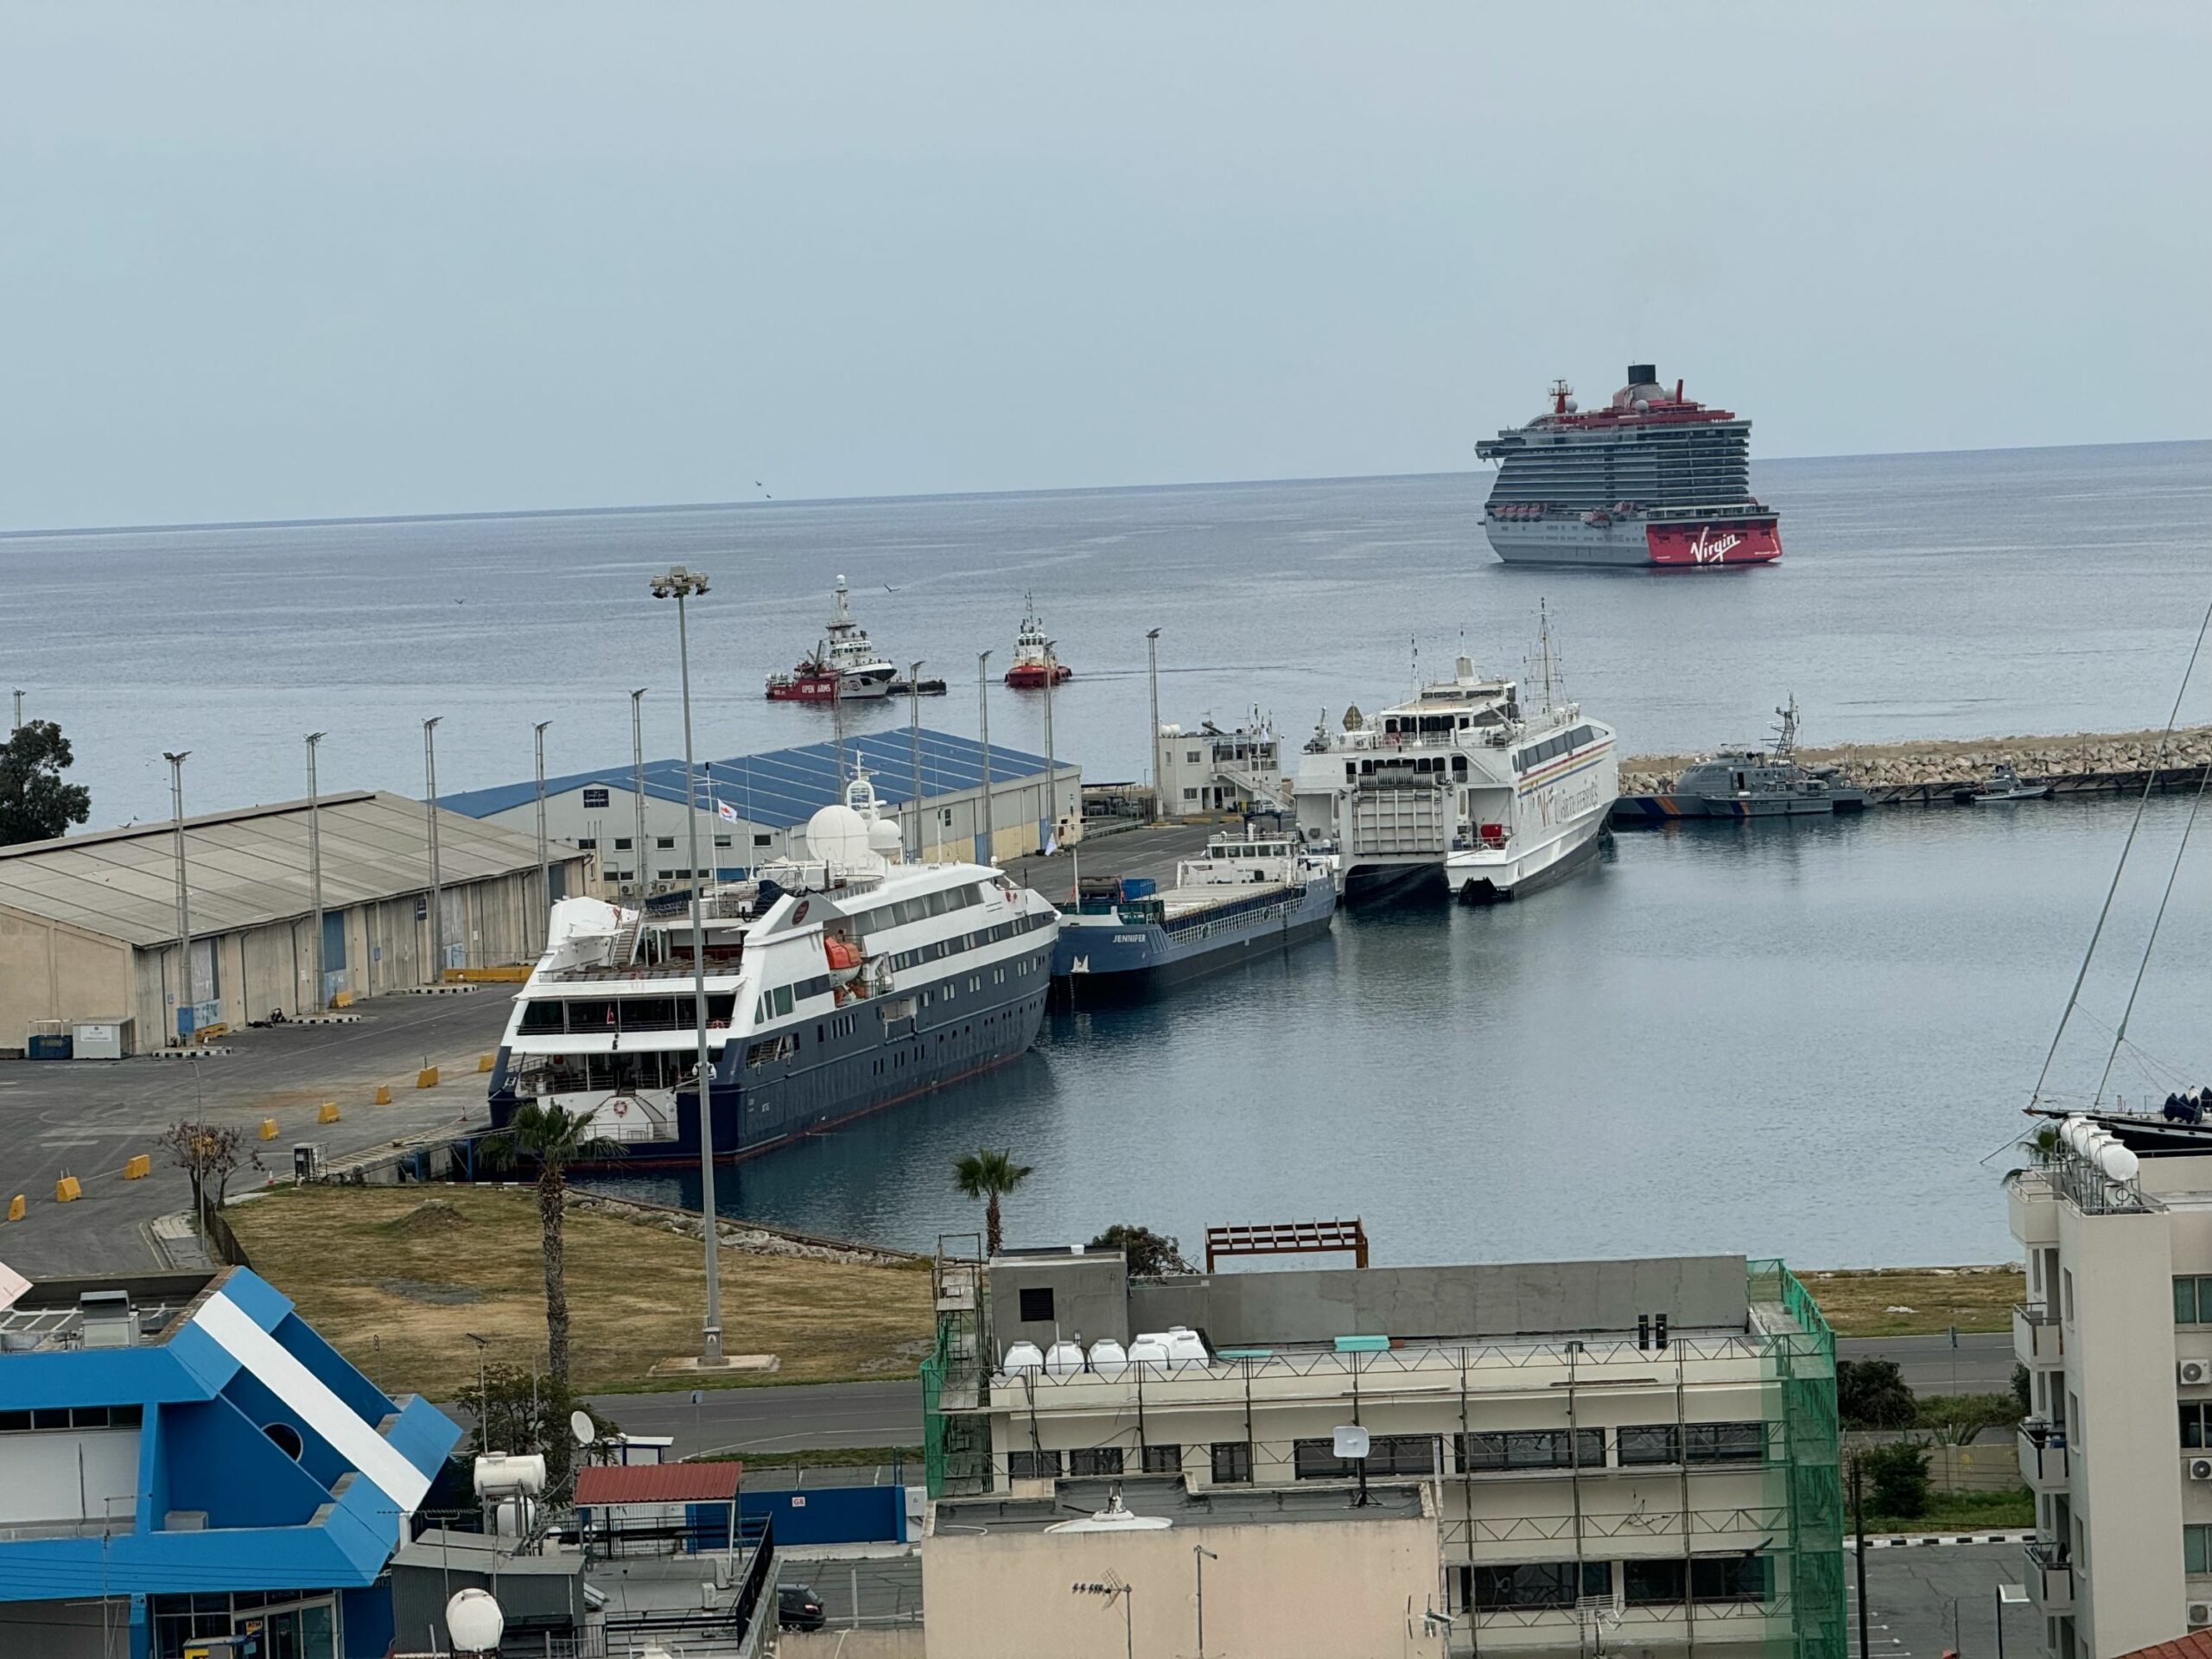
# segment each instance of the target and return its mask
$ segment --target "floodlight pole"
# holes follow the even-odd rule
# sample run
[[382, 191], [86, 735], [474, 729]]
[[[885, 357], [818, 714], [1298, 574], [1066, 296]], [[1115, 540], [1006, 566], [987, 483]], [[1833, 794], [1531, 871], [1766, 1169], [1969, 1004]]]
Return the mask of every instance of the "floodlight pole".
[[688, 597], [704, 595], [709, 590], [708, 577], [678, 565], [652, 582], [651, 591], [656, 598], [675, 598], [677, 608], [690, 861], [691, 869], [690, 912], [693, 934], [695, 1018], [697, 1039], [695, 1078], [701, 1157], [702, 1230], [705, 1255], [705, 1306], [701, 1347], [702, 1361], [719, 1363], [723, 1355], [718, 1269], [718, 1231], [715, 1185], [714, 1142], [702, 874], [699, 861], [696, 772], [688, 663]]
[[185, 1008], [191, 1004], [192, 969], [190, 957], [191, 931], [185, 849], [185, 829], [181, 785], [181, 766], [191, 752], [164, 752], [163, 757], [171, 766], [175, 840], [175, 862], [177, 926], [181, 961], [180, 981], [176, 994], [176, 1013], [172, 1023], [180, 1046], [187, 1036], [182, 1026]]
[[919, 681], [925, 659], [916, 659], [910, 664], [910, 760], [912, 770], [912, 793], [914, 828], [913, 859], [918, 863], [922, 861], [924, 853], [922, 779], [919, 714]]
[[986, 650], [978, 654], [978, 682], [982, 757], [981, 769], [982, 785], [982, 855], [981, 861], [988, 865], [995, 861], [995, 818], [992, 797], [993, 787], [988, 728], [988, 662], [992, 652]]
[[426, 833], [429, 875], [429, 916], [432, 955], [432, 983], [442, 983], [445, 967], [437, 817], [437, 792], [435, 766], [435, 728], [442, 716], [430, 718], [423, 721], [426, 761]]
[[1058, 819], [1056, 762], [1053, 716], [1054, 683], [1057, 677], [1056, 641], [1047, 640], [1046, 645], [1045, 709], [1044, 727], [1047, 764], [1046, 781], [1047, 842], [1056, 843]]
[[641, 704], [646, 688], [632, 690], [633, 752], [633, 789], [635, 816], [632, 874], [637, 882], [640, 905], [645, 892], [646, 822], [645, 779], [642, 743]]
[[1147, 632], [1148, 677], [1150, 697], [1151, 725], [1148, 753], [1148, 764], [1154, 796], [1154, 822], [1163, 820], [1166, 816], [1165, 798], [1160, 774], [1160, 720], [1157, 671], [1157, 644], [1161, 630], [1156, 627]]
[[324, 944], [324, 918], [319, 837], [319, 798], [317, 782], [317, 746], [327, 734], [319, 730], [306, 736], [308, 798], [308, 833], [315, 979], [313, 988], [313, 1006], [318, 1012], [327, 1005], [326, 950]]
[[545, 791], [544, 734], [550, 721], [542, 721], [534, 724], [536, 781], [535, 789], [537, 844], [541, 906], [545, 913], [540, 939], [550, 944], [550, 896]]

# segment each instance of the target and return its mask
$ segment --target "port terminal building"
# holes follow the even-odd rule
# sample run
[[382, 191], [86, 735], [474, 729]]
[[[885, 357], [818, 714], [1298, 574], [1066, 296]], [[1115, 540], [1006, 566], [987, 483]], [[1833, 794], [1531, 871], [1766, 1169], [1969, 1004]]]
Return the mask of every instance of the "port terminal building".
[[[938, 1342], [924, 1367], [925, 1453], [934, 1517], [921, 1553], [931, 1637], [976, 1656], [1076, 1649], [1099, 1616], [1065, 1586], [1114, 1574], [1131, 1587], [1140, 1649], [1185, 1651], [1193, 1543], [1217, 1552], [1205, 1567], [1207, 1608], [1249, 1607], [1276, 1655], [1470, 1649], [1504, 1658], [1672, 1651], [1749, 1659], [1845, 1659], [1847, 1629], [1833, 1334], [1813, 1300], [1780, 1262], [1728, 1255], [1460, 1266], [1277, 1268], [1132, 1277], [1122, 1253], [1077, 1247], [937, 1259]], [[1102, 1513], [1093, 1528], [1051, 1521], [1109, 1509], [1114, 1484], [1142, 1523]], [[1365, 1249], [1357, 1237], [1274, 1248]], [[1008, 1605], [1053, 1623], [1005, 1620]]]
[[[439, 978], [432, 941], [442, 933], [448, 970], [530, 962], [541, 949], [548, 896], [541, 893], [536, 837], [448, 810], [437, 815], [441, 931], [430, 927], [429, 818], [423, 804], [394, 793], [353, 791], [186, 817], [182, 826], [184, 888], [191, 938], [188, 976], [180, 943], [178, 830], [173, 820], [0, 848], [0, 1053], [51, 1055], [116, 1058], [280, 1013], [289, 1019], [346, 1001], [406, 989]], [[548, 860], [551, 899], [588, 890], [588, 855], [556, 845]], [[315, 919], [319, 868], [324, 983], [315, 985]]]
[[[705, 880], [736, 880], [779, 859], [805, 857], [804, 826], [815, 811], [838, 802], [855, 767], [864, 769], [912, 858], [1002, 862], [1080, 836], [1082, 787], [1079, 766], [993, 744], [935, 730], [910, 728], [849, 735], [842, 743], [824, 742], [701, 763], [695, 817]], [[596, 861], [598, 889], [606, 897], [634, 897], [691, 882], [685, 766], [681, 760], [656, 760], [547, 779], [543, 787], [548, 836]], [[537, 785], [527, 779], [443, 797], [441, 804], [490, 825], [535, 837], [537, 822]]]
[[427, 1400], [387, 1395], [306, 1324], [284, 1296], [245, 1268], [30, 1283], [0, 1268], [0, 1653], [50, 1659], [171, 1659], [215, 1652], [296, 1659], [365, 1659], [387, 1653], [396, 1637], [387, 1573], [461, 1433]]

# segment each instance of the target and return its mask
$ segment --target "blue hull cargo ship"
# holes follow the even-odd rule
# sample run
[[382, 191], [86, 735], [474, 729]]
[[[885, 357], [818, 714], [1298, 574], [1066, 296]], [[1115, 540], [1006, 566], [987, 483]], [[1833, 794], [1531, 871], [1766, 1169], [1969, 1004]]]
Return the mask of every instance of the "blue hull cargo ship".
[[[718, 1157], [746, 1157], [833, 1123], [926, 1093], [1015, 1058], [1031, 1045], [1043, 1018], [1058, 912], [1047, 900], [987, 865], [902, 862], [897, 827], [881, 819], [864, 778], [806, 825], [807, 860], [766, 867], [757, 880], [715, 887], [703, 894], [711, 1124]], [[590, 1119], [592, 1134], [619, 1144], [624, 1166], [696, 1163], [701, 1152], [693, 938], [687, 906], [640, 912], [577, 898], [553, 907], [548, 950], [519, 994], [490, 1083], [492, 1124], [503, 1128], [525, 1102], [560, 1106]]]
[[1102, 993], [1139, 994], [1284, 948], [1327, 931], [1338, 899], [1331, 863], [1287, 836], [1257, 837], [1249, 835], [1214, 837], [1202, 857], [1180, 861], [1173, 887], [1161, 893], [1151, 881], [1128, 877], [1078, 880], [1077, 903], [1064, 907], [1051, 971], [1079, 1001]]

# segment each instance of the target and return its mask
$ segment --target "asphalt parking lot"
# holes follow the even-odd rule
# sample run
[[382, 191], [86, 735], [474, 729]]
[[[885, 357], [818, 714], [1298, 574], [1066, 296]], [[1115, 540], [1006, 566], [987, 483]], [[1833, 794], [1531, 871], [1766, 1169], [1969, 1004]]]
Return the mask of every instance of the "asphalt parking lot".
[[[0, 1215], [11, 1195], [25, 1196], [26, 1218], [0, 1226], [0, 1260], [33, 1277], [145, 1269], [165, 1265], [149, 1231], [156, 1217], [190, 1210], [189, 1186], [182, 1172], [166, 1164], [156, 1138], [175, 1122], [196, 1119], [238, 1126], [276, 1176], [289, 1177], [293, 1144], [317, 1140], [333, 1158], [437, 1128], [484, 1122], [487, 1115], [477, 1057], [497, 1046], [511, 1007], [512, 987], [492, 984], [462, 995], [384, 997], [359, 1005], [359, 1023], [243, 1030], [222, 1039], [235, 1052], [189, 1060], [142, 1058], [117, 1062], [11, 1062], [0, 1065]], [[153, 1155], [152, 1173], [134, 1182], [122, 1179], [126, 1160], [142, 1152]], [[54, 1184], [65, 1173], [79, 1178], [82, 1198], [57, 1204]], [[232, 1180], [233, 1192], [262, 1184], [264, 1173], [244, 1169]], [[439, 1087], [416, 1089], [419, 1068], [440, 1066]], [[318, 1108], [327, 1100], [340, 1109], [339, 1123], [317, 1124]], [[270, 1117], [279, 1126], [274, 1140], [259, 1141], [257, 1125]], [[372, 1104], [378, 1084], [391, 1085], [391, 1104]]]
[[[1994, 1659], [1998, 1586], [2021, 1584], [2027, 1574], [2022, 1545], [1914, 1545], [1870, 1548], [1866, 1554], [1868, 1636], [1866, 1659], [1940, 1659], [1948, 1649], [1965, 1659]], [[2005, 1651], [2025, 1659], [2041, 1649], [2042, 1631], [2032, 1607], [2015, 1605], [2003, 1609]], [[1853, 1562], [1847, 1540], [1845, 1567], [1849, 1613], [1848, 1652], [1859, 1654], [1858, 1613]]]

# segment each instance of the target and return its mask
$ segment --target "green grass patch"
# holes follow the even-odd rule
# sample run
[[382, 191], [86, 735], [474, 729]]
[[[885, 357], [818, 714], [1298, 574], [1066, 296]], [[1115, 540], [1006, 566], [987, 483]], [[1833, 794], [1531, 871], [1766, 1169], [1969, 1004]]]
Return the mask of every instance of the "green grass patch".
[[1866, 1515], [1864, 1529], [1868, 1535], [1962, 1531], [2024, 1530], [2036, 1524], [2033, 1493], [2024, 1486], [2009, 1491], [1990, 1492], [1931, 1493], [1927, 1512], [1916, 1517]]

